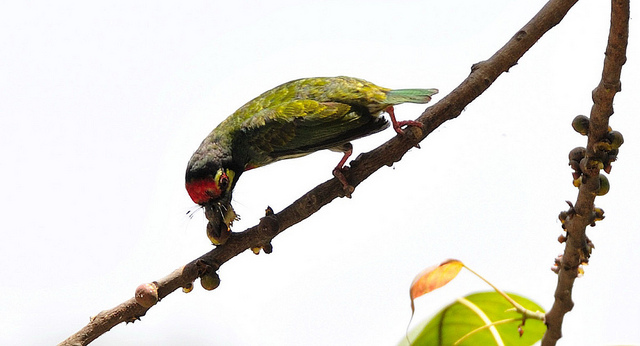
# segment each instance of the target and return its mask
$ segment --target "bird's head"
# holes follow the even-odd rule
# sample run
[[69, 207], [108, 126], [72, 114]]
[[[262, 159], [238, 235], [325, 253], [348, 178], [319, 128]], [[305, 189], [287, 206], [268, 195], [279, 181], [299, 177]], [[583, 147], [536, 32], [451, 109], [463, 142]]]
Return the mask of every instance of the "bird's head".
[[215, 170], [188, 170], [187, 173], [185, 186], [189, 195], [194, 202], [202, 206], [213, 204], [226, 199], [230, 199], [232, 189], [235, 184], [236, 175], [235, 171], [229, 168], [221, 167]]
[[230, 228], [234, 220], [238, 218], [231, 205], [231, 201], [232, 191], [238, 176], [233, 169], [221, 167], [214, 169], [196, 169], [190, 165], [186, 175], [186, 188], [189, 195], [193, 201], [203, 207], [205, 211], [205, 215], [208, 220], [207, 231], [207, 235], [214, 245], [219, 245], [225, 243], [231, 232]]

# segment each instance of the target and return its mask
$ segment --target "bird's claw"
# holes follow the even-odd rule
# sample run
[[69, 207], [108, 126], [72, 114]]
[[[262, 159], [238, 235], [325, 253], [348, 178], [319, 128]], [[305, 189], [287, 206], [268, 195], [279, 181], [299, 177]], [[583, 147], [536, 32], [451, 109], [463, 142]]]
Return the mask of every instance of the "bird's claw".
[[344, 176], [343, 172], [348, 170], [348, 167], [336, 167], [333, 171], [333, 175], [340, 181], [343, 187], [343, 189], [347, 198], [351, 198], [351, 195], [355, 189], [355, 188], [348, 183], [345, 176]]
[[[424, 125], [420, 122], [412, 120], [397, 121], [395, 115], [393, 106], [388, 106], [385, 110], [389, 115], [391, 119], [393, 128], [397, 134], [402, 136], [406, 134], [402, 128], [404, 126], [413, 126], [423, 128]], [[420, 147], [417, 142], [414, 146], [419, 149]]]
[[393, 127], [397, 134], [402, 135], [406, 134], [402, 128], [404, 126], [415, 126], [421, 128], [423, 128], [424, 125], [420, 122], [411, 120], [406, 120], [404, 121], [394, 122]]

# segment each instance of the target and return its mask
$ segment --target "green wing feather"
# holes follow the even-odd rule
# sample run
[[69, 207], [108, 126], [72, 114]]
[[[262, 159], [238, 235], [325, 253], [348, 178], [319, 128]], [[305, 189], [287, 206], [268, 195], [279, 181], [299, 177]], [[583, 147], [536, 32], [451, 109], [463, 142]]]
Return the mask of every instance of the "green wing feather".
[[318, 150], [325, 149], [338, 148], [350, 141], [384, 129], [389, 125], [384, 118], [372, 116], [365, 110], [356, 111], [355, 107], [347, 104], [336, 102], [321, 102], [305, 99], [281, 103], [274, 107], [262, 110], [245, 121], [234, 145], [234, 155], [246, 155], [249, 167], [258, 167], [282, 159], [303, 156]]
[[407, 89], [391, 90], [360, 79], [349, 77], [320, 77], [300, 79], [285, 83], [262, 94], [244, 105], [212, 131], [205, 142], [216, 143], [219, 147], [232, 148], [234, 161], [245, 163], [247, 168], [257, 167], [282, 159], [302, 156], [318, 150], [338, 148], [350, 141], [383, 130], [389, 123], [378, 115], [388, 106], [407, 102], [418, 103], [427, 103], [433, 94], [437, 93], [437, 89]]
[[416, 103], [420, 104], [427, 103], [431, 100], [431, 96], [432, 96], [438, 93], [438, 89], [398, 89], [394, 90], [387, 91], [387, 96], [385, 102], [388, 104], [393, 105], [405, 103]]

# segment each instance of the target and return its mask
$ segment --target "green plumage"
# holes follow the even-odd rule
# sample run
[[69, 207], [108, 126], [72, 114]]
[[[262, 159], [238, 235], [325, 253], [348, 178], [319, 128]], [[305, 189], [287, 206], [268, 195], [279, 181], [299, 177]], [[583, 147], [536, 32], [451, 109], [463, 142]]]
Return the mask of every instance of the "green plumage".
[[[229, 226], [231, 193], [240, 175], [246, 170], [262, 166], [279, 160], [303, 156], [322, 149], [330, 149], [347, 153], [336, 170], [340, 170], [350, 151], [350, 141], [378, 132], [390, 125], [380, 114], [384, 111], [390, 112], [397, 133], [402, 133], [399, 127], [407, 122], [396, 123], [390, 106], [405, 103], [427, 103], [438, 89], [405, 89], [393, 90], [381, 87], [360, 79], [349, 77], [322, 77], [300, 79], [283, 84], [262, 94], [244, 105], [221, 123], [206, 137], [189, 162], [186, 174], [186, 188], [193, 201], [208, 208], [209, 228], [216, 229], [223, 223]], [[345, 177], [333, 170], [341, 182], [346, 186]], [[218, 236], [210, 236], [213, 242], [219, 241]], [[212, 208], [219, 212], [211, 212]]]
[[377, 86], [364, 80], [348, 77], [327, 77], [299, 79], [281, 85], [260, 95], [240, 108], [216, 127], [204, 141], [190, 162], [190, 167], [205, 167], [211, 150], [224, 152], [234, 157], [235, 164], [244, 168], [258, 167], [282, 159], [302, 156], [321, 149], [339, 148], [350, 141], [379, 131], [387, 127], [388, 123], [378, 115], [388, 106], [409, 102], [416, 103], [427, 103], [438, 90], [432, 89], [410, 89], [392, 90]]

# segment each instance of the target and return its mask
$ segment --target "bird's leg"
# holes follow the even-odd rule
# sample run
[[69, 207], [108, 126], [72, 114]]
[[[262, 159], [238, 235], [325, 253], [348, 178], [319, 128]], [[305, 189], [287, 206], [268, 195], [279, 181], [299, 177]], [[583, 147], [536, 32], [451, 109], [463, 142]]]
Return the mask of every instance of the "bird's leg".
[[333, 170], [333, 174], [342, 184], [347, 197], [351, 199], [351, 194], [354, 190], [353, 186], [349, 185], [343, 173], [345, 171], [349, 168], [344, 166], [348, 158], [352, 155], [353, 149], [351, 143], [346, 143], [345, 148], [344, 155], [338, 164]]
[[402, 130], [402, 126], [408, 125], [411, 126], [416, 126], [422, 128], [423, 124], [417, 121], [409, 120], [401, 121], [397, 121], [396, 116], [395, 118], [394, 110], [393, 106], [388, 106], [385, 110], [389, 115], [391, 119], [394, 130], [400, 135], [404, 135], [404, 131]]

